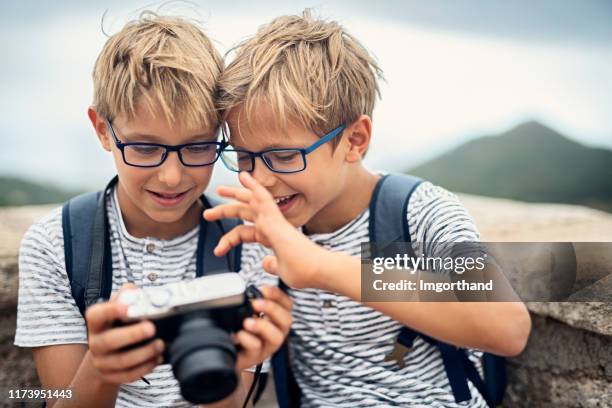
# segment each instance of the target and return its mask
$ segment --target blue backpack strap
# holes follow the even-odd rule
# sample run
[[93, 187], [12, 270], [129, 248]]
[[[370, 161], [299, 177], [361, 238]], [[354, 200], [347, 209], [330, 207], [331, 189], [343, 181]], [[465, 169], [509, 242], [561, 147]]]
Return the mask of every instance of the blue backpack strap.
[[71, 293], [80, 312], [84, 317], [86, 308], [101, 298], [109, 299], [112, 286], [112, 264], [110, 244], [107, 231], [107, 222], [105, 203], [105, 194], [117, 180], [115, 176], [103, 192], [88, 193], [75, 197], [64, 204], [62, 210], [62, 222], [66, 271], [71, 287]]
[[[242, 223], [240, 219], [224, 219], [213, 222], [208, 222], [202, 218], [200, 222], [196, 267], [196, 275], [197, 277], [214, 273], [231, 271], [238, 272], [240, 268], [241, 246], [236, 247], [231, 249], [229, 253], [224, 257], [219, 257], [215, 256], [213, 251], [219, 241], [223, 235]], [[205, 208], [211, 208], [222, 203], [222, 201], [202, 195], [202, 200]]]
[[[408, 348], [412, 347], [415, 339], [420, 337], [429, 343], [436, 346], [440, 352], [453, 394], [456, 402], [468, 401], [472, 398], [468, 385], [468, 379], [477, 388], [489, 406], [494, 406], [500, 403], [503, 398], [503, 390], [505, 382], [505, 371], [500, 369], [505, 362], [503, 358], [485, 353], [483, 360], [489, 361], [491, 375], [486, 376], [486, 382], [482, 380], [473, 362], [468, 358], [465, 350], [437, 340], [415, 331], [408, 327], [401, 327], [397, 342]], [[422, 180], [416, 177], [408, 175], [391, 173], [382, 177], [376, 187], [370, 205], [370, 219], [369, 231], [370, 241], [377, 243], [378, 248], [383, 248], [394, 242], [411, 242], [407, 216], [408, 204], [411, 196]], [[490, 383], [497, 386], [496, 398], [491, 398]], [[409, 244], [407, 248], [410, 256], [414, 256], [413, 248]], [[503, 381], [497, 380], [493, 376], [503, 376]]]
[[[64, 204], [62, 210], [62, 224], [64, 239], [65, 264], [73, 298], [80, 312], [84, 316], [86, 308], [101, 298], [109, 299], [112, 288], [112, 259], [106, 210], [106, 196], [117, 181], [117, 176], [111, 180], [103, 192], [87, 193], [74, 198]], [[196, 275], [227, 271], [240, 271], [240, 247], [234, 249], [225, 257], [214, 257], [213, 250], [221, 236], [235, 226], [239, 224], [239, 220], [225, 220], [211, 223], [202, 219], [199, 234], [196, 267]], [[210, 208], [213, 200], [203, 197], [204, 205]]]
[[491, 401], [490, 406], [499, 406], [503, 401], [507, 384], [506, 361], [504, 357], [499, 356], [489, 353], [484, 353], [482, 360], [485, 380], [485, 386], [488, 393], [488, 397]]
[[370, 240], [377, 243], [378, 246], [383, 247], [395, 242], [411, 242], [406, 215], [408, 203], [411, 196], [415, 189], [424, 181], [419, 178], [410, 175], [391, 173], [381, 177], [374, 190], [370, 205], [369, 234]]

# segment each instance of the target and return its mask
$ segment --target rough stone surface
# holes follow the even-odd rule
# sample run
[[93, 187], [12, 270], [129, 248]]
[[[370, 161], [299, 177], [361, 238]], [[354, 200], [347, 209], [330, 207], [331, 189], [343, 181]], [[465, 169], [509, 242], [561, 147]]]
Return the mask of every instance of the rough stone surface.
[[561, 407], [612, 407], [612, 337], [596, 334], [589, 331], [577, 330], [552, 318], [537, 315], [532, 313], [533, 331], [526, 349], [519, 357], [509, 360], [509, 387], [504, 405], [509, 407], [540, 406]]
[[[533, 328], [526, 350], [518, 357], [509, 359], [509, 386], [504, 407], [612, 407], [612, 303], [577, 302], [547, 303], [529, 302], [527, 306], [531, 312]], [[483, 242], [612, 242], [612, 215], [599, 211], [576, 206], [551, 204], [533, 204], [464, 195], [460, 195], [461, 199], [473, 216], [481, 232]], [[54, 206], [0, 208], [0, 321], [0, 387], [37, 385], [36, 375], [30, 352], [12, 346], [14, 333], [17, 286], [17, 254], [20, 238], [31, 223], [48, 212]], [[575, 245], [579, 266], [574, 296], [578, 299], [594, 293], [612, 293], [612, 251], [606, 256], [600, 254], [607, 251], [597, 250], [596, 256], [587, 251], [594, 246]], [[257, 406], [270, 407], [275, 405], [269, 386], [264, 403]]]

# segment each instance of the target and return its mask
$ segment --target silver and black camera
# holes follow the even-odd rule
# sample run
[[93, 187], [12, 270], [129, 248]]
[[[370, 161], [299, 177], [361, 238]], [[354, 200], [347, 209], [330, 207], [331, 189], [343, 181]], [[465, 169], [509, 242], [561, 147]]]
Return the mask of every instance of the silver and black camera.
[[123, 291], [118, 298], [118, 302], [128, 305], [127, 317], [119, 324], [124, 325], [147, 319], [152, 321], [156, 327], [156, 336], [165, 342], [164, 362], [172, 365], [173, 372], [179, 384], [183, 397], [193, 403], [209, 403], [218, 401], [230, 395], [235, 389], [238, 383], [235, 367], [237, 350], [229, 335], [241, 329], [244, 319], [253, 315], [250, 301], [263, 295], [253, 286], [247, 286], [241, 277], [236, 273], [219, 273], [191, 280], [178, 282], [156, 287]]

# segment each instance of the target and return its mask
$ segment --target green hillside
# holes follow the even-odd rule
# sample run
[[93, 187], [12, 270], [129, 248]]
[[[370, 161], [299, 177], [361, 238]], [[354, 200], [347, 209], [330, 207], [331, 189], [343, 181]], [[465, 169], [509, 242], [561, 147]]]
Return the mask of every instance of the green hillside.
[[420, 176], [454, 191], [496, 197], [500, 197], [535, 202], [552, 202], [581, 204], [612, 211], [612, 151], [606, 149], [586, 147], [569, 139], [553, 130], [537, 122], [527, 122], [499, 135], [479, 138], [471, 141], [443, 155], [413, 169], [408, 172]]
[[65, 202], [65, 200], [78, 194], [78, 192], [68, 191], [49, 185], [45, 185], [12, 177], [0, 177], [0, 206], [12, 206], [57, 203]]

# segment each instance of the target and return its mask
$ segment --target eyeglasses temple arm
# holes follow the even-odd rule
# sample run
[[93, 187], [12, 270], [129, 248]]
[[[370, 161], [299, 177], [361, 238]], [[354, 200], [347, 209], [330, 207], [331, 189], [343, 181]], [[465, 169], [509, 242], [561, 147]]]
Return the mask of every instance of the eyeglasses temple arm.
[[304, 150], [304, 153], [307, 154], [311, 152], [316, 149], [323, 144], [324, 144], [331, 140], [341, 132], [347, 127], [343, 124], [324, 136], [308, 148]]

